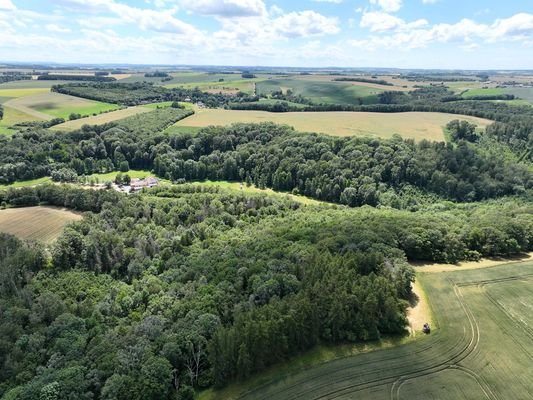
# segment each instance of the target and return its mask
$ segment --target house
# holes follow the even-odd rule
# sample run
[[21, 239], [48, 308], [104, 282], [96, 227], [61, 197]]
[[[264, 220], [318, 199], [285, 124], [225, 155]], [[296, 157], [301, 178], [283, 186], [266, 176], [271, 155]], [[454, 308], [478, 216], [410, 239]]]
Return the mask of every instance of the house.
[[157, 178], [149, 176], [143, 179], [132, 179], [130, 183], [131, 192], [132, 191], [138, 191], [143, 189], [144, 188], [151, 188], [159, 185], [159, 182]]

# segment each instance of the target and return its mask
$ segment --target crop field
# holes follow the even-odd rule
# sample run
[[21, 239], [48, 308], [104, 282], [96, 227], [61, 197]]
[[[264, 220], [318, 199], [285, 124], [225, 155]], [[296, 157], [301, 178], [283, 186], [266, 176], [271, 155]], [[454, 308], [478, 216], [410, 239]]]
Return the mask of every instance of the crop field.
[[339, 104], [372, 104], [377, 103], [377, 95], [386, 90], [387, 86], [379, 89], [374, 87], [355, 85], [351, 82], [316, 81], [308, 80], [284, 79], [269, 79], [257, 83], [257, 94], [268, 94], [277, 91], [281, 91], [285, 92], [290, 88], [295, 95], [301, 95], [311, 100], [316, 103]]
[[0, 89], [39, 89], [37, 88], [44, 89], [50, 89], [52, 86], [62, 84], [79, 82], [77, 81], [55, 80], [25, 80], [21, 81], [14, 81], [0, 84]]
[[36, 240], [48, 243], [56, 239], [61, 233], [66, 224], [73, 221], [79, 220], [83, 217], [77, 213], [52, 207], [36, 206], [38, 207], [29, 207], [0, 210], [0, 232], [8, 233], [24, 239]]
[[202, 109], [193, 115], [178, 122], [175, 126], [202, 127], [213, 125], [228, 125], [234, 123], [247, 123], [272, 122], [293, 126], [297, 131], [323, 133], [338, 136], [374, 136], [388, 138], [396, 134], [417, 140], [425, 139], [440, 141], [444, 140], [443, 127], [450, 121], [458, 118], [470, 121], [483, 128], [490, 124], [489, 120], [472, 117], [441, 113], [426, 113], [418, 112], [396, 113], [335, 112], [306, 112], [272, 113], [260, 111], [223, 110], [221, 109]]
[[59, 130], [73, 130], [80, 129], [84, 125], [98, 125], [120, 120], [131, 116], [152, 111], [152, 108], [145, 106], [136, 106], [123, 109], [100, 114], [98, 115], [65, 122], [54, 126], [50, 129]]
[[32, 121], [37, 121], [46, 119], [48, 118], [41, 118], [37, 116], [29, 114], [16, 108], [14, 108], [4, 105], [4, 116], [2, 120], [0, 120], [0, 134], [9, 134], [15, 132], [8, 128], [15, 124], [23, 122]]
[[473, 88], [466, 91], [463, 95], [463, 97], [467, 98], [477, 96], [494, 96], [499, 95], [506, 94], [506, 91], [504, 89], [496, 88]]
[[7, 101], [5, 105], [40, 119], [50, 119], [54, 117], [58, 117], [67, 119], [71, 113], [78, 113], [83, 115], [103, 112], [118, 109], [119, 106], [112, 104], [89, 100], [52, 92], [45, 92], [21, 97]]
[[[411, 82], [395, 79], [390, 76], [378, 76], [374, 77], [367, 75], [362, 76], [358, 75], [347, 76], [314, 74], [312, 75], [297, 75], [291, 76], [291, 79], [318, 82], [335, 82], [335, 79], [342, 78], [347, 78], [351, 77], [369, 79], [384, 80], [394, 85], [395, 86], [390, 86], [364, 82], [352, 82], [346, 81], [342, 83], [358, 86], [366, 86], [366, 87], [384, 90], [401, 91], [408, 91], [413, 90], [413, 83]], [[406, 84], [410, 82], [410, 85]]]
[[254, 387], [243, 385], [219, 392], [209, 392], [203, 399], [306, 399], [444, 399], [456, 400], [485, 399], [531, 399], [533, 395], [533, 262], [512, 263], [489, 268], [437, 273], [427, 272], [418, 273], [417, 278], [427, 293], [434, 320], [431, 334], [399, 346], [348, 357], [310, 367], [304, 367]]

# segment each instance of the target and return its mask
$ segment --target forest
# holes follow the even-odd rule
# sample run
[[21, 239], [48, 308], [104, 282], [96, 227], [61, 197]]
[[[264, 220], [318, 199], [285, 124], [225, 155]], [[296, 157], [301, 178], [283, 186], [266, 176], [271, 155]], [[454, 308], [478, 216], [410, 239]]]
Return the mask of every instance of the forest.
[[0, 184], [52, 175], [54, 171], [68, 169], [78, 176], [109, 172], [114, 170], [143, 169], [153, 170], [158, 176], [177, 182], [212, 180], [242, 181], [259, 187], [305, 195], [317, 199], [354, 206], [385, 204], [400, 207], [402, 190], [409, 187], [453, 201], [475, 201], [523, 193], [533, 187], [533, 174], [527, 166], [507, 154], [492, 150], [494, 146], [478, 146], [463, 140], [450, 143], [404, 140], [398, 137], [389, 140], [366, 138], [337, 138], [324, 135], [297, 133], [291, 128], [269, 123], [206, 128], [197, 133], [153, 134], [190, 114], [190, 110], [166, 108], [101, 126], [86, 126], [80, 131], [65, 133], [29, 130], [9, 138], [0, 138]]
[[74, 81], [97, 82], [109, 82], [116, 81], [116, 78], [96, 73], [95, 75], [91, 75], [71, 74], [72, 75], [64, 74], [52, 74], [46, 73], [38, 76], [37, 80], [47, 80]]
[[490, 255], [504, 255], [533, 250], [533, 212], [529, 198], [503, 199], [470, 206], [435, 204], [416, 213], [387, 209], [305, 206], [288, 199], [226, 192], [216, 187], [188, 184], [152, 189], [136, 195], [52, 185], [0, 191], [1, 204], [12, 206], [49, 204], [87, 212], [83, 220], [70, 225], [48, 252], [40, 245], [0, 234], [0, 307], [4, 310], [0, 328], [0, 394], [5, 399], [37, 399], [51, 393], [62, 399], [190, 399], [196, 389], [243, 379], [320, 343], [341, 343], [373, 339], [403, 332], [405, 321], [404, 313], [414, 275], [406, 260], [456, 261]]
[[144, 82], [132, 83], [120, 83], [75, 83], [56, 85], [52, 86], [52, 91], [64, 94], [105, 102], [131, 106], [156, 102], [173, 101], [185, 101], [195, 103], [201, 102], [207, 107], [221, 107], [232, 102], [241, 101], [246, 102], [255, 101], [258, 99], [240, 92], [236, 95], [231, 95], [220, 93], [213, 93], [203, 92], [198, 89], [190, 89], [178, 88], [168, 89], [161, 86], [156, 86], [151, 83]]

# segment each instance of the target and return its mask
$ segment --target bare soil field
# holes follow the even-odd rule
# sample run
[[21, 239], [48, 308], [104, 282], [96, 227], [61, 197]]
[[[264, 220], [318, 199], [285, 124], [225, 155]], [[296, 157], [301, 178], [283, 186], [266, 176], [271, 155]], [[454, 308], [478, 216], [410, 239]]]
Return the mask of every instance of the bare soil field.
[[0, 231], [11, 234], [23, 239], [29, 239], [41, 241], [47, 243], [54, 241], [61, 233], [67, 223], [79, 220], [82, 218], [81, 214], [66, 210], [53, 207], [37, 206], [35, 207], [15, 208], [0, 210]]

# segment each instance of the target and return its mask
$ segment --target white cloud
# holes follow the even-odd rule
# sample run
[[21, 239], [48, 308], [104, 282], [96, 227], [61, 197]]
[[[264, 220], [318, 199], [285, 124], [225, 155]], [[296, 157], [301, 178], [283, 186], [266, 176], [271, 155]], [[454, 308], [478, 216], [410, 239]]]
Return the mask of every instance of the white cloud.
[[486, 42], [517, 41], [525, 42], [529, 39], [533, 39], [533, 14], [520, 13], [505, 19], [499, 19], [490, 25], [477, 23], [469, 19], [464, 19], [454, 24], [441, 23], [430, 27], [424, 27], [428, 21], [420, 20], [409, 24], [400, 19], [389, 15], [380, 19], [375, 16], [365, 21], [365, 26], [374, 32], [392, 32], [389, 34], [374, 36], [364, 39], [351, 40], [350, 44], [355, 47], [373, 50], [384, 48], [412, 49], [425, 47], [432, 43], [463, 42], [467, 44], [475, 39], [482, 40]]
[[267, 14], [266, 6], [263, 0], [183, 0], [181, 4], [186, 9], [197, 14], [224, 17], [244, 17], [261, 16]]
[[338, 33], [340, 30], [338, 26], [338, 19], [333, 17], [327, 17], [315, 12], [315, 11], [308, 10], [306, 11], [289, 13], [277, 18], [272, 21], [275, 30], [283, 36], [290, 37], [303, 37], [329, 35]]
[[320, 3], [326, 3], [339, 4], [343, 3], [343, 0], [312, 0], [313, 2]]
[[46, 30], [50, 32], [57, 33], [67, 33], [72, 31], [69, 28], [61, 27], [56, 24], [47, 24], [45, 27]]
[[128, 24], [133, 24], [138, 26], [143, 30], [148, 30], [165, 33], [191, 34], [197, 31], [193, 26], [178, 19], [173, 15], [178, 9], [161, 10], [145, 9], [134, 7], [111, 0], [59, 0], [64, 4], [80, 7], [83, 12], [91, 11], [94, 12], [108, 12], [114, 14]]
[[395, 12], [399, 10], [402, 6], [402, 0], [370, 0], [370, 3], [379, 5], [384, 11], [389, 12]]
[[383, 12], [365, 12], [362, 16], [360, 23], [361, 28], [368, 28], [372, 32], [378, 32], [402, 30], [406, 30], [418, 28], [428, 25], [428, 21], [424, 19], [421, 19], [408, 23], [400, 18]]
[[479, 48], [480, 47], [479, 44], [475, 43], [469, 43], [471, 44], [467, 44], [460, 46], [461, 49], [467, 52], [471, 52]]
[[16, 9], [16, 7], [11, 0], [0, 0], [0, 10], [6, 10], [11, 11]]
[[422, 0], [422, 3], [425, 4], [434, 4], [439, 0]]

